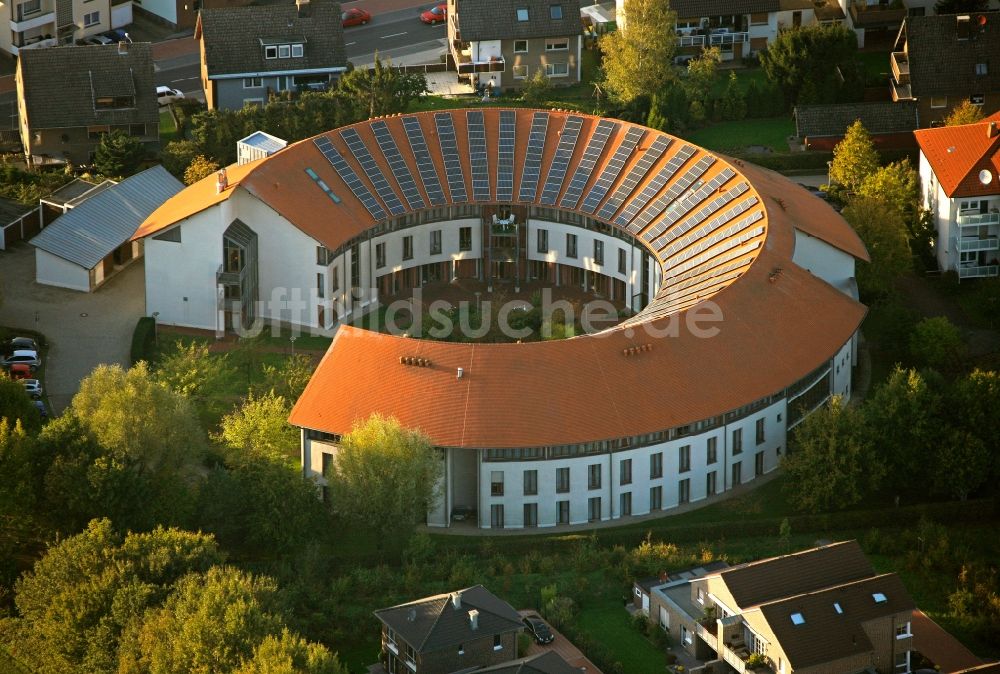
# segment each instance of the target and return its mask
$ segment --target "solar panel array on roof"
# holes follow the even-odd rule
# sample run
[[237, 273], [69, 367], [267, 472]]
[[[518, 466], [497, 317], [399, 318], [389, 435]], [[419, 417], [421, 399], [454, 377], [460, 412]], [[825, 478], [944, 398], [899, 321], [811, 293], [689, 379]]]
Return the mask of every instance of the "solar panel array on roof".
[[386, 213], [368, 188], [364, 184], [351, 166], [347, 163], [328, 138], [324, 137], [314, 138], [315, 145], [331, 164], [352, 193], [361, 201], [372, 217], [381, 221], [387, 217]]
[[396, 143], [388, 128], [386, 122], [382, 120], [372, 121], [371, 127], [381, 151], [393, 174], [405, 198], [411, 209], [425, 209], [425, 202], [405, 161], [400, 153]]
[[428, 149], [422, 129], [417, 117], [402, 117], [402, 122], [426, 193], [431, 204], [436, 206], [447, 204], [438, 175]]
[[[741, 232], [747, 227], [763, 218], [763, 211], [757, 210], [733, 224], [722, 228], [722, 224], [731, 222], [754, 206], [757, 202], [756, 198], [751, 197], [741, 202], [716, 219], [698, 230], [703, 233], [704, 238], [696, 241], [696, 245], [685, 251], [684, 256], [680, 258], [681, 262], [691, 259], [721, 242]], [[683, 240], [679, 240], [661, 253], [661, 258], [665, 260], [670, 259], [685, 247]], [[686, 244], [691, 245], [692, 241]]]
[[473, 197], [475, 201], [490, 201], [490, 183], [484, 117], [483, 111], [467, 111], [468, 138], [472, 175]]
[[673, 155], [664, 167], [660, 169], [656, 176], [646, 184], [640, 193], [634, 197], [616, 219], [614, 224], [623, 227], [631, 222], [628, 228], [629, 232], [634, 234], [644, 227], [691, 183], [686, 183], [679, 189], [675, 186], [684, 179], [684, 174], [659, 198], [654, 201], [648, 210], [637, 218], [641, 211], [680, 169], [683, 165], [697, 150], [692, 146], [686, 145]]
[[547, 205], [555, 205], [565, 177], [582, 126], [583, 118], [576, 116], [569, 116], [565, 122], [555, 154], [551, 162], [541, 197], [541, 203]]
[[[691, 231], [721, 208], [750, 189], [746, 183], [742, 182], [713, 199], [678, 226], [669, 229], [658, 239], [652, 242], [652, 236], [648, 239], [656, 249], [660, 249], [679, 238], [687, 239], [686, 234]], [[703, 228], [699, 228], [695, 231], [701, 232]]]
[[538, 183], [540, 176], [540, 170], [546, 135], [549, 113], [545, 112], [535, 112], [532, 119], [524, 162], [519, 190], [519, 201], [535, 201]]
[[377, 193], [392, 215], [402, 215], [406, 210], [367, 148], [360, 136], [354, 128], [347, 127], [341, 131], [341, 135], [355, 159], [359, 162], [375, 189]]
[[464, 178], [464, 174], [458, 152], [456, 134], [453, 119], [449, 112], [435, 113], [435, 123], [441, 148], [449, 190], [451, 194], [452, 201], [456, 203], [463, 203], [468, 201], [468, 197]]
[[500, 130], [498, 152], [497, 179], [497, 201], [508, 202], [513, 201], [513, 181], [516, 114], [513, 110], [502, 110], [500, 114]]
[[659, 159], [672, 142], [672, 140], [663, 136], [657, 136], [651, 145], [629, 172], [624, 181], [620, 184], [611, 197], [598, 212], [598, 218], [607, 221], [617, 212], [623, 202], [647, 173], [652, 165]]
[[618, 177], [628, 158], [645, 133], [644, 129], [631, 126], [626, 133], [625, 137], [603, 170], [600, 176], [593, 186], [584, 200], [581, 210], [586, 213], [593, 214], [602, 200]]
[[561, 208], [575, 209], [586, 185], [612, 133], [618, 128], [619, 124], [610, 120], [601, 120], [589, 141], [583, 156], [575, 171], [568, 187], [560, 203]]

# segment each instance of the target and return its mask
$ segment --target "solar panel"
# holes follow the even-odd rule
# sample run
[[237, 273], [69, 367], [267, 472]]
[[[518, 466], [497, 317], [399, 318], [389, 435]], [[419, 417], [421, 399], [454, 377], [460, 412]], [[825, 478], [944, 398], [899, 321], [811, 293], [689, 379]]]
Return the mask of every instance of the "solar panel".
[[612, 133], [618, 128], [619, 124], [608, 120], [601, 120], [589, 141], [583, 156], [575, 171], [565, 194], [560, 202], [560, 208], [575, 209], [586, 185], [589, 180], [594, 167], [599, 159]]
[[592, 215], [600, 203], [600, 201], [604, 198], [614, 182], [618, 177], [628, 158], [645, 133], [643, 129], [635, 127], [630, 127], [621, 143], [584, 200], [581, 210]]
[[374, 187], [377, 193], [392, 215], [402, 215], [406, 210], [367, 148], [360, 136], [354, 128], [346, 128], [341, 131], [341, 136], [347, 145], [349, 150], [360, 164]]
[[519, 189], [518, 201], [535, 201], [538, 183], [540, 176], [541, 161], [545, 143], [547, 126], [550, 114], [546, 112], [535, 112], [533, 116]]
[[458, 151], [453, 119], [449, 112], [435, 113], [435, 122], [445, 168], [448, 185], [453, 203], [463, 203], [468, 201], [468, 197], [461, 163]]
[[516, 122], [516, 113], [511, 110], [502, 110], [500, 114], [500, 129], [498, 153], [497, 182], [497, 201], [508, 202], [513, 201], [513, 185], [514, 153]]
[[[741, 201], [712, 219], [696, 231], [701, 235], [687, 245], [695, 244], [688, 249], [684, 244], [684, 240], [678, 240], [659, 254], [665, 259], [669, 259], [683, 250], [686, 259], [698, 254], [739, 231], [734, 229], [732, 225], [726, 227], [722, 227], [745, 213], [758, 203], [757, 198], [752, 196]], [[764, 215], [758, 210], [756, 215], [750, 216], [750, 222], [754, 222]]]
[[361, 201], [372, 217], [378, 220], [384, 220], [387, 216], [384, 210], [350, 165], [346, 161], [327, 137], [320, 137], [313, 140], [314, 144], [332, 165], [349, 190]]
[[686, 232], [691, 227], [696, 225], [700, 220], [689, 218], [682, 228], [672, 228], [672, 226], [683, 218], [696, 206], [712, 194], [717, 192], [722, 185], [735, 175], [735, 171], [727, 167], [706, 183], [695, 189], [672, 203], [656, 226], [645, 234], [646, 241], [650, 241], [656, 236], [655, 231], [666, 232], [665, 237], [674, 232], [671, 239]]
[[421, 194], [407, 165], [399, 151], [396, 143], [385, 121], [381, 120], [372, 121], [371, 127], [381, 151], [393, 174], [405, 198], [411, 209], [425, 209], [425, 203]]
[[428, 149], [422, 129], [417, 118], [412, 116], [402, 118], [402, 123], [424, 187], [426, 193], [431, 204], [437, 206], [447, 204], [438, 175]]
[[473, 197], [475, 201], [490, 201], [490, 186], [484, 118], [484, 113], [480, 111], [467, 111], [468, 140], [469, 144], [470, 162], [472, 173]]
[[693, 146], [685, 145], [669, 159], [667, 163], [643, 188], [638, 195], [634, 197], [614, 221], [616, 225], [623, 227], [627, 224], [632, 223], [627, 229], [632, 233], [639, 232], [654, 217], [660, 213], [673, 198], [680, 193], [671, 189], [664, 195], [653, 203], [650, 211], [639, 217], [637, 222], [632, 222], [640, 212], [681, 168], [684, 164], [697, 151]]
[[[684, 193], [690, 185], [700, 178], [709, 167], [717, 160], [713, 157], [707, 155], [700, 158], [696, 164], [683, 172], [646, 211], [632, 222], [627, 229], [630, 233], [637, 234], [668, 206], [674, 208], [674, 201]], [[665, 229], [665, 225], [657, 224], [658, 231], [654, 236], [659, 234]]]
[[741, 183], [732, 189], [726, 191], [713, 199], [678, 225], [669, 228], [655, 241], [649, 239], [657, 249], [661, 248], [678, 239], [689, 239], [685, 235], [696, 228], [700, 231], [699, 225], [718, 210], [749, 189], [746, 183]]
[[569, 116], [564, 125], [556, 152], [551, 162], [541, 197], [541, 203], [547, 205], [555, 205], [565, 177], [582, 125], [583, 119], [577, 116]]
[[629, 172], [624, 181], [620, 184], [611, 197], [598, 212], [598, 217], [603, 220], [610, 221], [611, 217], [617, 212], [623, 202], [632, 192], [642, 178], [670, 145], [672, 140], [664, 136], [657, 136], [651, 145]]

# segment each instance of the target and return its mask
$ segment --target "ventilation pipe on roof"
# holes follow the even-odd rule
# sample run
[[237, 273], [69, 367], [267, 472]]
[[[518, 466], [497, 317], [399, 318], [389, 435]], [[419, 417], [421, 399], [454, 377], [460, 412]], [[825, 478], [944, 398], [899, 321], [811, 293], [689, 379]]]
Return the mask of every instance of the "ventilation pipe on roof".
[[998, 133], [998, 129], [996, 121], [991, 121], [987, 126], [986, 132], [988, 138], [992, 138], [996, 137]]
[[407, 620], [410, 622], [415, 622], [416, 616], [416, 609], [414, 608], [410, 608], [407, 615]]
[[469, 619], [470, 629], [474, 631], [478, 629], [478, 623], [479, 611], [474, 609], [469, 611], [468, 615]]
[[464, 374], [464, 368], [458, 366], [457, 371], [457, 379], [459, 379], [463, 378]]
[[227, 172], [225, 168], [221, 168], [216, 174], [217, 178], [217, 193], [221, 193], [225, 191], [228, 187], [228, 181]]
[[129, 52], [129, 41], [123, 40], [118, 41], [118, 55], [127, 55]]
[[455, 609], [459, 609], [462, 605], [461, 596], [461, 592], [453, 592], [450, 596], [451, 603]]

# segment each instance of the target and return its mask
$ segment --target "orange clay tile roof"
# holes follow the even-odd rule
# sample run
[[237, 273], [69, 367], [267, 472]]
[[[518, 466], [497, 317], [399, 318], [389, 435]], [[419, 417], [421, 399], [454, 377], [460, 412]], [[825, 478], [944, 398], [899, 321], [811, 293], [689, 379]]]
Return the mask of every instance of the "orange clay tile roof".
[[[919, 146], [929, 163], [946, 195], [951, 198], [981, 196], [1000, 193], [1000, 129], [990, 136], [988, 132], [992, 124], [996, 124], [1000, 116], [995, 115], [985, 120], [972, 124], [921, 129], [914, 132]], [[982, 170], [989, 171], [992, 177], [986, 185], [980, 181], [979, 175]]]
[[[514, 344], [461, 344], [416, 340], [342, 327], [291, 415], [292, 424], [333, 433], [346, 433], [354, 422], [376, 412], [395, 415], [403, 424], [421, 428], [440, 446], [515, 447], [595, 441], [658, 431], [717, 415], [782, 390], [829, 359], [855, 334], [866, 308], [792, 262], [796, 228], [864, 261], [869, 257], [855, 233], [829, 206], [774, 172], [728, 160], [666, 134], [615, 119], [605, 148], [590, 165], [584, 155], [603, 119], [575, 112], [516, 109], [513, 192], [517, 204], [528, 152], [528, 134], [535, 116], [548, 115], [537, 188], [530, 205], [559, 208], [576, 176], [583, 189], [571, 210], [609, 223], [630, 233], [656, 257], [664, 273], [660, 290], [644, 310], [621, 325], [600, 334], [553, 342]], [[244, 189], [312, 238], [332, 250], [379, 223], [311, 139], [297, 143], [264, 160], [228, 170], [229, 191], [216, 195], [214, 176], [189, 188], [157, 210], [140, 229], [137, 237], [149, 236]], [[435, 115], [452, 120], [464, 187], [471, 203], [497, 203], [499, 108], [484, 109], [490, 199], [474, 202], [467, 109], [409, 114], [421, 129], [447, 204], [459, 203], [448, 182]], [[410, 206], [377, 143], [371, 120], [352, 125], [406, 213]], [[383, 118], [427, 207], [429, 196], [411, 152], [401, 115]], [[336, 149], [388, 214], [387, 192], [380, 196], [339, 129], [320, 135]], [[699, 338], [682, 325], [711, 298], [724, 316], [715, 338]], [[640, 137], [632, 153], [625, 155], [589, 211], [583, 207], [629, 132]], [[564, 178], [545, 195], [560, 142], [576, 123], [580, 134], [568, 157]], [[682, 324], [678, 337], [650, 338], [646, 328], [665, 328], [672, 320]], [[404, 355], [428, 358], [432, 366], [418, 368], [399, 363]], [[328, 198], [307, 171], [327, 185], [338, 201]], [[653, 347], [628, 357], [622, 351], [645, 343]], [[650, 148], [665, 142], [668, 146], [656, 157]]]

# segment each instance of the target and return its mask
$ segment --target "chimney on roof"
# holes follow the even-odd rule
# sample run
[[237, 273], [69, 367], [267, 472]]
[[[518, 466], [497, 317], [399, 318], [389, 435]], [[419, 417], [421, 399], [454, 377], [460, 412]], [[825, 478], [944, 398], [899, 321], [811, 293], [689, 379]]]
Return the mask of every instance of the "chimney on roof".
[[410, 608], [407, 615], [407, 620], [410, 622], [415, 622], [416, 616], [416, 609], [414, 608]]
[[970, 15], [956, 15], [957, 39], [961, 41], [969, 40], [971, 33], [971, 19]]
[[479, 611], [474, 609], [469, 611], [468, 615], [469, 619], [470, 629], [474, 631], [478, 629], [478, 623]]
[[311, 16], [310, 0], [296, 0], [297, 14], [299, 18], [303, 18]]
[[669, 577], [666, 571], [661, 571], [659, 578], [660, 582], [665, 582], [667, 581]]
[[457, 378], [460, 379], [464, 376], [464, 368], [458, 366], [457, 371]]
[[450, 596], [451, 603], [455, 609], [459, 609], [462, 605], [461, 596], [461, 592], [453, 592]]
[[993, 138], [997, 136], [998, 132], [997, 122], [991, 121], [987, 126], [986, 132], [988, 138]]
[[228, 181], [227, 172], [225, 168], [221, 168], [217, 173], [217, 193], [221, 193], [225, 191], [228, 187]]
[[120, 40], [118, 43], [118, 55], [127, 55], [129, 52], [129, 42], [125, 40]]

